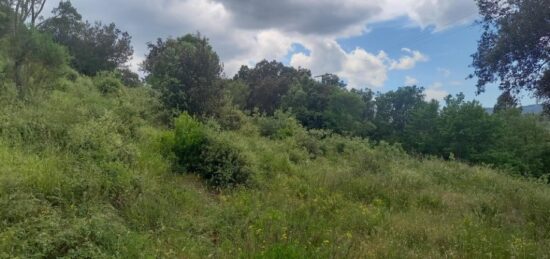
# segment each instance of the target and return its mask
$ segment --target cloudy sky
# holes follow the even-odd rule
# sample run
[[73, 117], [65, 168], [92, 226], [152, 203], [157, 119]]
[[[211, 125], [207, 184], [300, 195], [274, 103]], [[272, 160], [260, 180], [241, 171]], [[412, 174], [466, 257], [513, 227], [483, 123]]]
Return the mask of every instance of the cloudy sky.
[[[314, 74], [335, 73], [344, 79], [352, 88], [368, 88], [384, 92], [405, 85], [415, 84], [425, 87], [428, 97], [440, 100], [448, 94], [464, 92], [469, 99], [477, 99], [487, 106], [493, 106], [499, 91], [492, 86], [486, 94], [475, 96], [475, 80], [464, 80], [473, 70], [467, 66], [472, 62], [470, 56], [475, 50], [481, 29], [471, 24], [477, 17], [477, 9], [473, 0], [244, 0], [72, 0], [74, 4], [87, 20], [94, 21], [114, 22], [133, 36], [135, 56], [132, 62], [134, 69], [142, 60], [147, 50], [146, 43], [161, 37], [175, 37], [199, 31], [210, 39], [212, 44], [224, 63], [226, 76], [232, 76], [243, 64], [252, 65], [263, 59], [278, 60], [292, 66], [310, 68]], [[59, 1], [49, 0], [50, 11]], [[529, 104], [535, 102], [526, 97], [522, 103]]]

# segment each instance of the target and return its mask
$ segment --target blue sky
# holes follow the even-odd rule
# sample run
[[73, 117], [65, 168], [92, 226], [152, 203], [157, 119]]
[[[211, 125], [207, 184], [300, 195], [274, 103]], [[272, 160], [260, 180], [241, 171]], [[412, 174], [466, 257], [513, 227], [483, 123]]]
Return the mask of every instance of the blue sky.
[[[427, 96], [440, 100], [447, 94], [465, 93], [468, 99], [478, 99], [485, 107], [493, 106], [499, 94], [497, 87], [488, 87], [487, 92], [479, 96], [475, 95], [475, 80], [464, 79], [474, 70], [469, 65], [481, 32], [479, 27], [472, 26], [478, 12], [475, 0], [243, 0], [73, 0], [73, 4], [86, 20], [112, 22], [132, 35], [135, 52], [133, 59], [128, 65], [137, 71], [147, 52], [146, 44], [159, 38], [176, 37], [199, 31], [208, 38], [224, 64], [226, 76], [231, 77], [243, 65], [252, 66], [264, 59], [281, 61], [292, 66], [309, 68], [314, 74], [333, 73], [338, 75], [354, 88], [369, 88], [375, 91], [387, 92], [410, 82], [425, 87]], [[58, 1], [48, 1], [46, 10], [50, 10], [57, 5]], [[522, 100], [523, 105], [532, 104], [536, 101], [527, 97]]]
[[[466, 79], [474, 70], [470, 65], [472, 61], [471, 55], [476, 52], [477, 42], [483, 32], [479, 25], [472, 23], [458, 26], [437, 32], [432, 28], [423, 28], [407, 26], [410, 22], [403, 19], [370, 25], [370, 32], [362, 36], [339, 40], [344, 49], [351, 50], [359, 46], [371, 52], [383, 50], [391, 56], [396, 56], [400, 54], [402, 48], [416, 49], [427, 55], [429, 60], [419, 64], [413, 69], [406, 71], [390, 71], [388, 79], [383, 86], [383, 91], [393, 90], [405, 84], [407, 76], [418, 80], [418, 85], [427, 88], [437, 85], [441, 85], [441, 89], [453, 95], [463, 92], [468, 100], [475, 99], [481, 102], [485, 107], [492, 107], [500, 93], [497, 84], [486, 87], [486, 92], [476, 96], [476, 79]], [[523, 106], [533, 104], [537, 101], [525, 94], [522, 99]]]
[[[468, 100], [476, 100], [486, 107], [493, 107], [500, 92], [496, 84], [487, 86], [486, 92], [476, 95], [476, 80], [466, 78], [475, 71], [470, 65], [472, 61], [471, 55], [476, 52], [478, 40], [482, 33], [481, 27], [473, 22], [438, 31], [434, 27], [422, 28], [410, 25], [410, 21], [404, 17], [396, 20], [371, 24], [368, 28], [368, 32], [363, 35], [336, 40], [345, 51], [349, 52], [359, 47], [373, 53], [384, 51], [390, 56], [398, 56], [403, 54], [403, 48], [418, 50], [428, 57], [427, 61], [418, 63], [413, 69], [389, 71], [388, 78], [381, 88], [374, 88], [374, 91], [387, 92], [409, 84], [415, 80], [417, 85], [428, 89], [435, 88], [442, 93], [454, 95], [463, 92]], [[285, 63], [289, 63], [290, 56], [297, 52], [309, 52], [302, 45], [296, 44], [292, 53], [284, 59]], [[523, 105], [535, 104], [537, 100], [524, 93], [521, 101]]]

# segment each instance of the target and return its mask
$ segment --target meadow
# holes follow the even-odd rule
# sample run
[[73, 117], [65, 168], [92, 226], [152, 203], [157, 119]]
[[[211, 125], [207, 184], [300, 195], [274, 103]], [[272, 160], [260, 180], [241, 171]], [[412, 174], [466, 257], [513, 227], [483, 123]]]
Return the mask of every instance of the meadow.
[[[165, 116], [154, 91], [147, 88], [115, 88], [105, 92], [105, 81], [78, 76], [60, 81], [54, 89], [23, 101], [13, 97], [17, 93], [7, 85], [2, 89], [0, 119], [0, 258], [360, 258], [370, 257], [385, 258], [547, 258], [550, 254], [550, 188], [545, 181], [521, 177], [485, 166], [471, 166], [451, 159], [446, 161], [435, 157], [409, 155], [398, 145], [375, 143], [363, 138], [347, 137], [321, 130], [306, 130], [291, 116], [281, 112], [272, 117], [244, 114], [237, 110], [229, 110], [225, 117], [200, 121], [185, 114], [170, 127], [161, 122]], [[206, 155], [212, 158], [207, 166], [220, 174], [206, 175], [182, 167], [178, 155], [178, 135], [192, 130], [189, 125], [196, 125], [210, 144]], [[238, 182], [232, 173], [242, 174]]]

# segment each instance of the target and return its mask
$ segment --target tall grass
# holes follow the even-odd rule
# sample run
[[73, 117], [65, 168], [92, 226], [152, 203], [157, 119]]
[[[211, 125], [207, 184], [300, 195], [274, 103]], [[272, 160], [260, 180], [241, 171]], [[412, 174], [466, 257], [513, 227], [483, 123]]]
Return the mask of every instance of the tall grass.
[[153, 94], [146, 89], [123, 89], [115, 95], [102, 93], [91, 79], [79, 78], [62, 89], [24, 104], [3, 99], [0, 116], [0, 258], [52, 258], [56, 257], [83, 258], [236, 258], [354, 258], [497, 257], [544, 258], [550, 256], [550, 189], [547, 184], [510, 176], [505, 172], [431, 158], [416, 158], [408, 156], [398, 147], [383, 144], [374, 146], [368, 140], [348, 138], [319, 131], [307, 132], [282, 114], [273, 119], [241, 116], [238, 125], [232, 124], [230, 131], [212, 121], [203, 124], [209, 133], [224, 143], [230, 142], [246, 162], [251, 178], [246, 184], [224, 189], [213, 189], [201, 178], [181, 169], [164, 138], [173, 131], [158, 124], [162, 118]]

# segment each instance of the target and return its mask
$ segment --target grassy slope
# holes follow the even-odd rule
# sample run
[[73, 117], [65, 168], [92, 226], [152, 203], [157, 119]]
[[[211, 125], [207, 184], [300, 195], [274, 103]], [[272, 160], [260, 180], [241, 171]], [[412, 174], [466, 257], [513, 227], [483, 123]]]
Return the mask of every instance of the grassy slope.
[[35, 103], [24, 105], [3, 100], [0, 117], [0, 257], [127, 257], [267, 257], [282, 258], [327, 257], [356, 258], [368, 256], [383, 257], [548, 257], [550, 253], [550, 189], [547, 185], [516, 178], [482, 167], [472, 167], [456, 162], [412, 158], [389, 146], [374, 147], [366, 141], [335, 136], [320, 139], [297, 128], [291, 137], [276, 140], [260, 137], [258, 127], [248, 118], [239, 131], [218, 131], [220, 137], [229, 139], [242, 149], [254, 173], [253, 182], [246, 188], [214, 192], [205, 187], [201, 180], [189, 175], [173, 174], [159, 138], [164, 131], [153, 123], [155, 104], [144, 89], [128, 89], [115, 96], [104, 97], [97, 92], [89, 80], [79, 79], [77, 83], [65, 82], [67, 90], [54, 92], [50, 97]]

